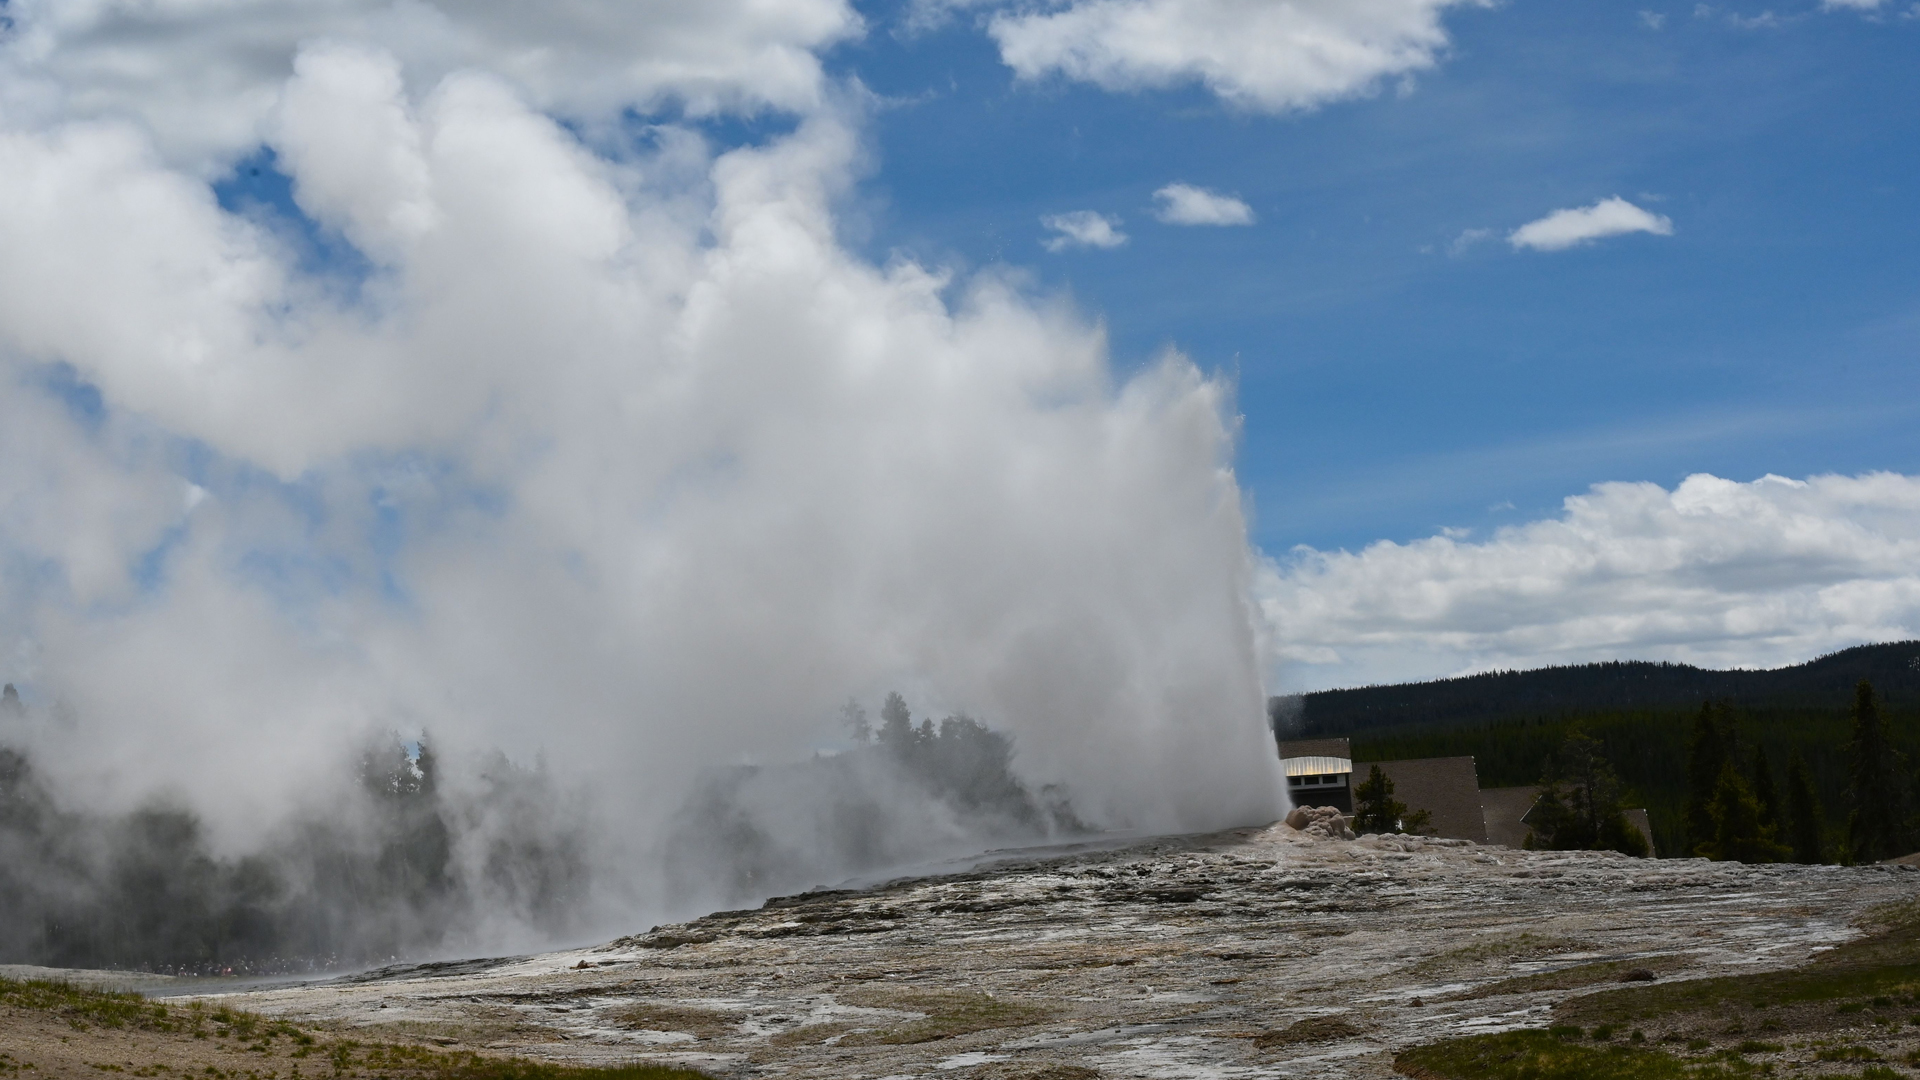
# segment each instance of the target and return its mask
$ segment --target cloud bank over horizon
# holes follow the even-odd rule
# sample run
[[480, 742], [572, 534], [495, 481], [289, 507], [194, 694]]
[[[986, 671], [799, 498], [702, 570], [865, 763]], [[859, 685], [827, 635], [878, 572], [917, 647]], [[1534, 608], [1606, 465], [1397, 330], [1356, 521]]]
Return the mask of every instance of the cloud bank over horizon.
[[1355, 552], [1300, 549], [1265, 564], [1259, 588], [1286, 690], [1293, 691], [1612, 659], [1675, 660], [1707, 667], [1771, 667], [1798, 662], [1851, 645], [1920, 637], [1920, 477], [1875, 473], [1794, 480], [1770, 475], [1746, 484], [1698, 473], [1669, 491], [1651, 483], [1604, 483], [1568, 500], [1560, 517], [1501, 529], [1482, 542], [1444, 534], [1404, 544], [1382, 541]]
[[[366, 730], [430, 731], [450, 759], [496, 747], [591, 786], [628, 850], [628, 900], [644, 909], [659, 831], [704, 770], [803, 757], [833, 740], [840, 704], [900, 688], [926, 716], [964, 712], [1013, 738], [1021, 775], [1066, 786], [1077, 814], [1107, 826], [1186, 831], [1266, 818], [1280, 805], [1263, 716], [1249, 546], [1232, 461], [1231, 389], [1174, 353], [1122, 379], [1097, 324], [992, 272], [961, 280], [904, 259], [877, 266], [841, 244], [835, 207], [863, 168], [862, 105], [823, 82], [812, 51], [859, 29], [845, 3], [573, 5], [536, 17], [515, 4], [232, 3], [13, 4], [0, 83], [0, 583], [0, 676], [70, 721], [37, 728], [39, 759], [70, 796], [121, 809], [163, 795], [203, 812], [228, 850], [271, 827]], [[689, 110], [789, 110], [794, 129], [723, 147], [691, 124], [618, 117], [662, 101]], [[267, 161], [287, 175], [292, 206], [222, 202], [223, 162]], [[308, 235], [351, 252], [316, 269]]]

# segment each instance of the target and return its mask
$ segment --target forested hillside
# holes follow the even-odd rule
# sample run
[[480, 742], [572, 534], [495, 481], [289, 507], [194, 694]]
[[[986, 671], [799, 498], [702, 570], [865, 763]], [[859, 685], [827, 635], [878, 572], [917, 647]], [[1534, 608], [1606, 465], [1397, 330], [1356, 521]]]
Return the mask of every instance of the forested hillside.
[[1569, 732], [1578, 730], [1598, 740], [1628, 789], [1629, 804], [1647, 807], [1661, 855], [1689, 855], [1698, 838], [1687, 835], [1688, 742], [1704, 703], [1725, 703], [1739, 744], [1736, 753], [1751, 781], [1756, 755], [1764, 756], [1776, 788], [1796, 753], [1803, 760], [1835, 850], [1841, 847], [1851, 809], [1847, 749], [1853, 734], [1849, 711], [1858, 681], [1868, 679], [1879, 694], [1890, 740], [1909, 779], [1920, 756], [1920, 641], [1854, 648], [1800, 665], [1771, 671], [1710, 671], [1683, 665], [1623, 662], [1482, 675], [1431, 682], [1330, 691], [1274, 701], [1276, 725], [1287, 736], [1348, 736], [1357, 761], [1474, 755], [1482, 788], [1538, 783]]
[[1374, 728], [1551, 717], [1574, 713], [1636, 711], [1698, 706], [1704, 699], [1762, 708], [1844, 708], [1859, 680], [1870, 680], [1891, 707], [1920, 707], [1920, 640], [1853, 648], [1781, 669], [1717, 671], [1678, 664], [1629, 661], [1482, 674], [1434, 681], [1315, 692], [1296, 699], [1275, 699], [1276, 711], [1298, 705], [1298, 737], [1349, 735]]

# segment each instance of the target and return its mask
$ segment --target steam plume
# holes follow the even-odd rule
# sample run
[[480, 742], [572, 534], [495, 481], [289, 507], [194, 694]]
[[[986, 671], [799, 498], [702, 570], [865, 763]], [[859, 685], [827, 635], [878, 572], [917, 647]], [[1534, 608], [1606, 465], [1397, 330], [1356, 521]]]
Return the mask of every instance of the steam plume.
[[[595, 917], [625, 927], [675, 903], [662, 875], [686, 808], [718, 769], [798, 761], [845, 744], [835, 717], [849, 694], [871, 703], [896, 686], [927, 715], [966, 715], [1011, 739], [1011, 765], [1031, 793], [1060, 784], [1082, 820], [1108, 828], [1197, 829], [1272, 817], [1279, 798], [1263, 709], [1228, 389], [1176, 354], [1116, 380], [1099, 327], [992, 270], [965, 277], [905, 260], [877, 267], [840, 245], [835, 218], [863, 167], [861, 98], [799, 63], [770, 76], [750, 55], [802, 56], [858, 28], [844, 5], [813, 0], [808, 17], [761, 23], [756, 5], [606, 4], [604, 26], [540, 44], [572, 65], [528, 68], [490, 6], [233, 3], [221, 36], [181, 32], [207, 5], [16, 5], [1, 50], [0, 222], [0, 669], [35, 709], [0, 732], [23, 755], [49, 811], [123, 822], [159, 800], [201, 821], [211, 859], [285, 848], [328, 809], [370, 733], [431, 734], [448, 785], [478, 792], [495, 750], [544, 778], [440, 806], [460, 838], [560, 836], [591, 876]], [[789, 110], [791, 132], [723, 148], [672, 108]], [[219, 199], [235, 167], [284, 172], [293, 207]], [[473, 887], [469, 924], [543, 925], [541, 916]], [[715, 59], [676, 84], [674, 54], [668, 23]], [[371, 851], [384, 818], [330, 823]], [[875, 782], [876, 798], [924, 804], [927, 787]], [[102, 41], [139, 53], [143, 65], [102, 65]], [[820, 875], [842, 868], [803, 843], [794, 857]], [[639, 123], [621, 105], [665, 109]]]

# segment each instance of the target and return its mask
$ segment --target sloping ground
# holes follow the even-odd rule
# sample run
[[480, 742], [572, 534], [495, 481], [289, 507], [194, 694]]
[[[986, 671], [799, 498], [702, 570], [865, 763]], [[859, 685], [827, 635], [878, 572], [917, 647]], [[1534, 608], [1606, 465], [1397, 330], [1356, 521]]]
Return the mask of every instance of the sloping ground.
[[104, 1074], [210, 1080], [300, 1080], [302, 1073], [339, 1080], [625, 1080], [702, 1080], [699, 1073], [648, 1065], [589, 1070], [501, 1055], [441, 1051], [410, 1040], [372, 1042], [201, 1001], [155, 1001], [110, 986], [125, 980], [108, 973], [64, 972], [65, 981], [0, 979], [0, 1076], [52, 1080], [94, 1080]]
[[1854, 924], [1875, 907], [1920, 896], [1920, 872], [1898, 867], [1761, 867], [1583, 853], [1533, 853], [1422, 838], [1323, 839], [1277, 826], [912, 880], [866, 891], [801, 895], [654, 931], [592, 950], [460, 968], [398, 970], [373, 980], [232, 995], [232, 1005], [354, 1030], [363, 1038], [409, 1038], [572, 1063], [662, 1062], [693, 1066], [717, 1075], [784, 1077], [1090, 1077], [1387, 1076], [1395, 1052], [1445, 1037], [1548, 1025], [1557, 1003], [1626, 978], [1656, 978], [1650, 985], [1795, 966], [1861, 934]]
[[1795, 968], [1656, 983], [1651, 980], [1576, 996], [1556, 1007], [1550, 1028], [1441, 1040], [1401, 1053], [1394, 1064], [1403, 1073], [1428, 1080], [1718, 1080], [1810, 1070], [1831, 1079], [1901, 1080], [1920, 1068], [1920, 900], [1876, 908], [1860, 924], [1866, 933]]

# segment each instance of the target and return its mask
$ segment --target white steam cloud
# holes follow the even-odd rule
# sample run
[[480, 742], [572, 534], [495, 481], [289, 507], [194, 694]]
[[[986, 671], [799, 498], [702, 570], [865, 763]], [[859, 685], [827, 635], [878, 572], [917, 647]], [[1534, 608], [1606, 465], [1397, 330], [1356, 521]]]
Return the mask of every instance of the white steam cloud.
[[[799, 758], [832, 737], [837, 706], [899, 687], [922, 715], [963, 711], [1012, 738], [1021, 776], [1064, 784], [1080, 817], [1113, 827], [1195, 829], [1263, 819], [1277, 810], [1227, 389], [1175, 354], [1116, 384], [1099, 329], [990, 275], [959, 283], [909, 261], [877, 268], [837, 243], [833, 207], [858, 169], [862, 114], [823, 83], [811, 51], [859, 30], [845, 3], [462, 4], [22, 2], [0, 67], [0, 676], [57, 709], [32, 738], [62, 790], [111, 808], [165, 793], [199, 810], [229, 850], [260, 838], [370, 729], [429, 730], [441, 746], [544, 756], [551, 776], [589, 784], [627, 855], [627, 902], [645, 908], [661, 829], [703, 768]], [[364, 272], [311, 272], [298, 227], [267, 209], [222, 207], [209, 178], [269, 146], [304, 215], [364, 257]], [[777, 107], [800, 114], [794, 133], [719, 151], [691, 126], [617, 121], [621, 109], [676, 101], [694, 110]]]

